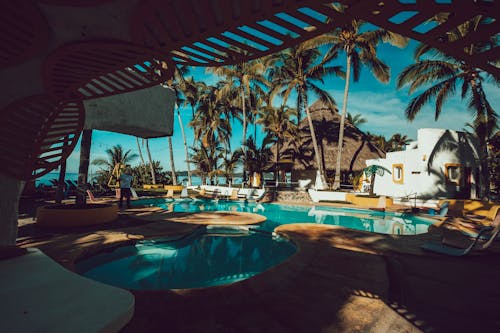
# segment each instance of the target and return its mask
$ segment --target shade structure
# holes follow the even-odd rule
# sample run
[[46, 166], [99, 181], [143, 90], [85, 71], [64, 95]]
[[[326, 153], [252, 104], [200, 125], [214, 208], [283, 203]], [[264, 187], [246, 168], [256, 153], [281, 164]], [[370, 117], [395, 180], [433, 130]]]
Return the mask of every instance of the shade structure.
[[152, 87], [117, 95], [98, 98], [84, 101], [85, 111], [85, 129], [95, 129], [115, 132], [132, 135], [144, 138], [149, 138], [167, 136], [171, 136], [173, 132], [173, 114], [175, 102], [175, 93], [173, 89], [159, 85]]
[[[499, 56], [499, 45], [490, 41], [498, 38], [500, 17], [498, 1], [476, 0], [425, 1], [421, 0], [406, 1], [398, 0], [371, 1], [343, 0], [335, 2], [345, 7], [343, 12], [336, 11], [329, 0], [254, 0], [242, 1], [226, 0], [196, 1], [174, 0], [123, 0], [119, 1], [101, 0], [34, 0], [30, 1], [0, 1], [0, 44], [5, 51], [0, 56], [0, 110], [9, 110], [8, 118], [24, 117], [24, 110], [13, 111], [12, 107], [33, 96], [45, 95], [59, 105], [112, 96], [159, 85], [172, 77], [176, 65], [217, 66], [239, 63], [284, 49], [349, 23], [353, 19], [360, 19], [425, 43], [469, 65], [483, 69], [500, 79]], [[486, 17], [475, 31], [455, 40], [448, 40], [448, 32], [477, 17]], [[34, 147], [28, 146], [17, 152], [24, 156], [27, 162], [37, 159], [33, 154], [44, 150], [46, 138], [39, 137]], [[8, 128], [0, 134], [6, 136], [8, 131], [23, 133], [28, 126], [28, 132], [35, 132], [39, 126], [15, 120], [16, 125]], [[41, 166], [45, 172], [56, 167], [70, 149], [54, 159], [42, 159]], [[484, 45], [480, 52], [472, 57], [467, 51], [471, 45]], [[67, 134], [74, 135], [79, 123], [74, 121]], [[445, 19], [434, 25], [430, 19], [438, 14]], [[119, 131], [135, 134], [141, 131], [129, 127]], [[139, 134], [148, 137], [158, 136], [166, 131]], [[49, 113], [42, 110], [48, 122], [56, 121]], [[50, 124], [44, 122], [44, 128], [50, 128]], [[72, 141], [64, 147], [74, 147]], [[22, 141], [30, 142], [27, 135]]]

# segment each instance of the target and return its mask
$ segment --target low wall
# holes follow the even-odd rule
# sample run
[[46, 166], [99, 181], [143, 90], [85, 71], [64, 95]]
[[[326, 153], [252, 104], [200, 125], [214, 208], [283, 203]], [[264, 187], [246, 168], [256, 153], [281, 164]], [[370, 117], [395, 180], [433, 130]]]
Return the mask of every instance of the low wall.
[[277, 191], [276, 193], [275, 200], [278, 201], [290, 201], [307, 202], [311, 202], [311, 200], [307, 192], [303, 191]]
[[[347, 201], [358, 206], [365, 207], [377, 207], [380, 199], [379, 197], [375, 197], [361, 196], [351, 193], [347, 193], [346, 196], [346, 201]], [[393, 205], [393, 201], [391, 197], [386, 197], [386, 207]]]
[[162, 184], [144, 184], [143, 187], [143, 189], [163, 189], [164, 185]]
[[181, 192], [183, 188], [183, 186], [181, 185], [163, 185], [165, 186], [161, 186], [166, 190], [173, 190], [175, 192]]
[[442, 205], [446, 201], [449, 203], [448, 214], [452, 216], [462, 216], [465, 214], [471, 214], [488, 217], [488, 218], [492, 219], [495, 217], [500, 206], [500, 204], [492, 202], [473, 200], [446, 199], [441, 200], [439, 204]]

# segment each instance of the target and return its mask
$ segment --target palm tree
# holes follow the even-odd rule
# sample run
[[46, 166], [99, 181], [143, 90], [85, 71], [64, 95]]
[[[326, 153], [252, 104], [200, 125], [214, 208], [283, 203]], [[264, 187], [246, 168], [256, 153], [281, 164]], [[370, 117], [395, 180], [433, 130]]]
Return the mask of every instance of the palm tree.
[[411, 139], [406, 136], [399, 133], [396, 133], [390, 138], [388, 143], [391, 147], [389, 151], [398, 151], [403, 150], [405, 146], [411, 142]]
[[260, 110], [259, 117], [255, 124], [261, 124], [267, 134], [267, 140], [274, 142], [276, 147], [275, 162], [274, 168], [275, 172], [275, 179], [277, 183], [279, 180], [278, 169], [281, 149], [286, 138], [292, 138], [297, 131], [297, 127], [291, 120], [292, 117], [296, 116], [296, 110], [285, 106], [279, 108], [268, 106]]
[[321, 164], [320, 157], [313, 124], [308, 105], [308, 94], [311, 92], [330, 108], [334, 110], [336, 104], [334, 99], [327, 91], [320, 88], [318, 84], [323, 82], [323, 78], [329, 75], [344, 75], [339, 66], [328, 66], [327, 63], [335, 57], [332, 53], [328, 58], [321, 62], [321, 54], [319, 50], [312, 47], [315, 46], [308, 41], [297, 46], [287, 49], [280, 53], [269, 61], [269, 76], [273, 85], [280, 85], [284, 87], [281, 93], [284, 105], [293, 91], [297, 94], [296, 106], [297, 114], [297, 124], [300, 124], [302, 111], [305, 109], [311, 135], [315, 156], [317, 168], [323, 180], [325, 179], [324, 172]]
[[257, 60], [250, 61], [233, 65], [211, 68], [207, 68], [207, 71], [223, 77], [225, 80], [226, 85], [221, 87], [221, 93], [228, 95], [233, 95], [233, 91], [235, 88], [240, 96], [240, 103], [238, 103], [242, 113], [242, 121], [243, 127], [242, 140], [242, 144], [246, 142], [248, 116], [246, 107], [252, 108], [250, 94], [251, 96], [251, 89], [259, 89], [260, 87], [257, 83], [265, 84], [265, 79], [263, 75], [265, 67], [261, 60], [257, 59]]
[[130, 150], [124, 151], [122, 146], [118, 144], [106, 150], [107, 158], [98, 158], [93, 160], [92, 163], [94, 165], [103, 167], [104, 166], [106, 170], [112, 171], [117, 164], [125, 164], [123, 165], [129, 164], [139, 156]]
[[388, 83], [390, 76], [390, 68], [378, 58], [376, 50], [379, 43], [386, 42], [396, 46], [403, 47], [407, 45], [407, 40], [399, 35], [380, 29], [362, 32], [364, 21], [352, 20], [349, 24], [336, 29], [332, 32], [318, 37], [313, 40], [314, 45], [331, 45], [325, 56], [326, 60], [342, 51], [346, 53], [346, 72], [344, 93], [342, 111], [339, 132], [338, 150], [336, 164], [335, 178], [333, 187], [336, 189], [340, 187], [341, 159], [343, 144], [345, 119], [347, 114], [347, 106], [350, 81], [352, 71], [354, 83], [359, 80], [361, 69], [361, 65], [366, 65], [378, 81], [384, 83]]
[[223, 175], [226, 179], [227, 183], [230, 185], [232, 184], [232, 180], [235, 168], [241, 163], [241, 153], [238, 151], [233, 152], [233, 153], [222, 158], [221, 170]]
[[220, 145], [216, 144], [211, 146], [206, 147], [202, 145], [199, 148], [195, 147], [191, 148], [193, 152], [191, 155], [191, 162], [197, 166], [197, 171], [200, 175], [202, 179], [202, 183], [205, 184], [206, 179], [207, 175], [213, 184], [216, 176], [220, 174], [220, 169], [218, 164], [224, 153], [224, 149]]
[[[186, 81], [184, 77], [188, 74], [189, 70], [188, 66], [176, 66], [174, 72], [174, 78], [166, 83], [170, 88], [174, 90], [176, 98], [175, 108], [177, 109], [177, 115], [183, 141], [186, 159], [186, 163], [188, 175], [188, 185], [192, 184], [191, 172], [190, 168], [188, 148], [183, 124], [179, 106], [184, 104], [185, 100], [182, 95], [188, 95], [192, 102], [195, 103], [195, 95], [196, 85], [193, 79], [190, 81]], [[170, 158], [172, 177], [172, 184], [177, 186], [177, 178], [176, 176], [172, 140], [170, 136], [168, 139], [168, 143]]]
[[[414, 93], [417, 89], [425, 87], [424, 91], [415, 96], [409, 103], [405, 111], [406, 117], [412, 122], [425, 104], [435, 98], [435, 120], [439, 118], [443, 105], [447, 98], [454, 94], [459, 85], [461, 93], [461, 98], [468, 101], [468, 109], [474, 112], [473, 127], [479, 139], [481, 155], [482, 182], [484, 189], [483, 196], [487, 197], [489, 193], [488, 150], [488, 140], [492, 135], [497, 127], [497, 115], [487, 99], [482, 84], [489, 76], [496, 85], [500, 85], [500, 80], [492, 75], [470, 65], [452, 58], [440, 52], [425, 45], [420, 45], [415, 52], [415, 63], [405, 68], [398, 76], [397, 87], [401, 88], [409, 84], [409, 94]], [[457, 27], [446, 35], [449, 42], [466, 37], [470, 33], [474, 32], [481, 26], [488, 23], [489, 18], [479, 16]], [[472, 44], [465, 49], [468, 55], [472, 57], [498, 44], [497, 40], [492, 40], [485, 44]], [[433, 19], [439, 22], [444, 18], [438, 16]]]
[[367, 121], [361, 114], [357, 114], [353, 115], [351, 113], [347, 113], [347, 118], [348, 122], [352, 124], [355, 127], [357, 127], [361, 125], [366, 123]]
[[219, 92], [219, 86], [208, 86], [201, 96], [194, 118], [188, 125], [194, 129], [195, 140], [201, 140], [201, 145], [207, 148], [215, 145], [218, 143], [222, 143], [227, 151], [230, 151], [230, 144], [229, 140], [231, 131], [232, 131], [229, 119], [229, 113], [231, 109], [228, 105], [222, 104], [218, 98]]
[[273, 142], [268, 138], [264, 138], [262, 142], [259, 148], [251, 135], [247, 140], [244, 147], [240, 148], [237, 152], [242, 155], [246, 155], [243, 160], [244, 164], [244, 168], [248, 171], [251, 176], [254, 172], [260, 175], [261, 179], [263, 179], [263, 171], [269, 167], [271, 160], [272, 154], [270, 146]]

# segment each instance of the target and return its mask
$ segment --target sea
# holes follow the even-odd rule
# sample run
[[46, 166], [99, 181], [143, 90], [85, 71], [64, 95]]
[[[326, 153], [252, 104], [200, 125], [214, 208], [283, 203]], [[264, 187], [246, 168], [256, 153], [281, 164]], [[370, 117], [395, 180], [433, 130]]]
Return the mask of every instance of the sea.
[[[44, 185], [51, 185], [51, 180], [57, 180], [59, 177], [59, 172], [50, 172], [35, 180], [35, 186]], [[76, 184], [78, 177], [78, 173], [71, 173], [67, 172], [64, 179], [74, 181]], [[192, 185], [197, 186], [202, 184], [201, 177], [197, 176], [192, 176]], [[177, 176], [177, 184], [181, 184], [183, 180], [187, 179], [187, 176]], [[242, 179], [238, 177], [233, 179], [233, 184], [241, 184]], [[224, 177], [219, 177], [218, 181], [221, 184], [227, 183]], [[98, 174], [90, 174], [89, 177], [90, 183], [92, 180]]]

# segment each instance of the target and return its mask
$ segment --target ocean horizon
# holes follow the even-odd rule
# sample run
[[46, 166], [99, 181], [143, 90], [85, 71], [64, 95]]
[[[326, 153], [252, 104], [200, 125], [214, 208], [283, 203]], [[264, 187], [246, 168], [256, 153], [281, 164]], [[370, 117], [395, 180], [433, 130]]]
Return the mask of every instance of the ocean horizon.
[[[59, 177], [59, 172], [50, 172], [40, 177], [35, 180], [35, 186], [44, 185], [51, 185], [51, 180], [57, 180]], [[78, 179], [78, 173], [67, 172], [65, 175], [65, 180], [70, 180], [76, 183]], [[192, 176], [192, 185], [198, 186], [202, 184], [201, 177], [197, 176]], [[239, 177], [233, 177], [233, 184], [241, 184], [243, 178]], [[183, 176], [177, 176], [177, 183], [180, 184], [182, 180], [187, 179], [187, 176], [181, 175]], [[226, 181], [224, 177], [218, 177], [219, 183], [225, 183]], [[95, 173], [89, 174], [89, 176], [91, 183], [93, 178], [98, 175]]]

